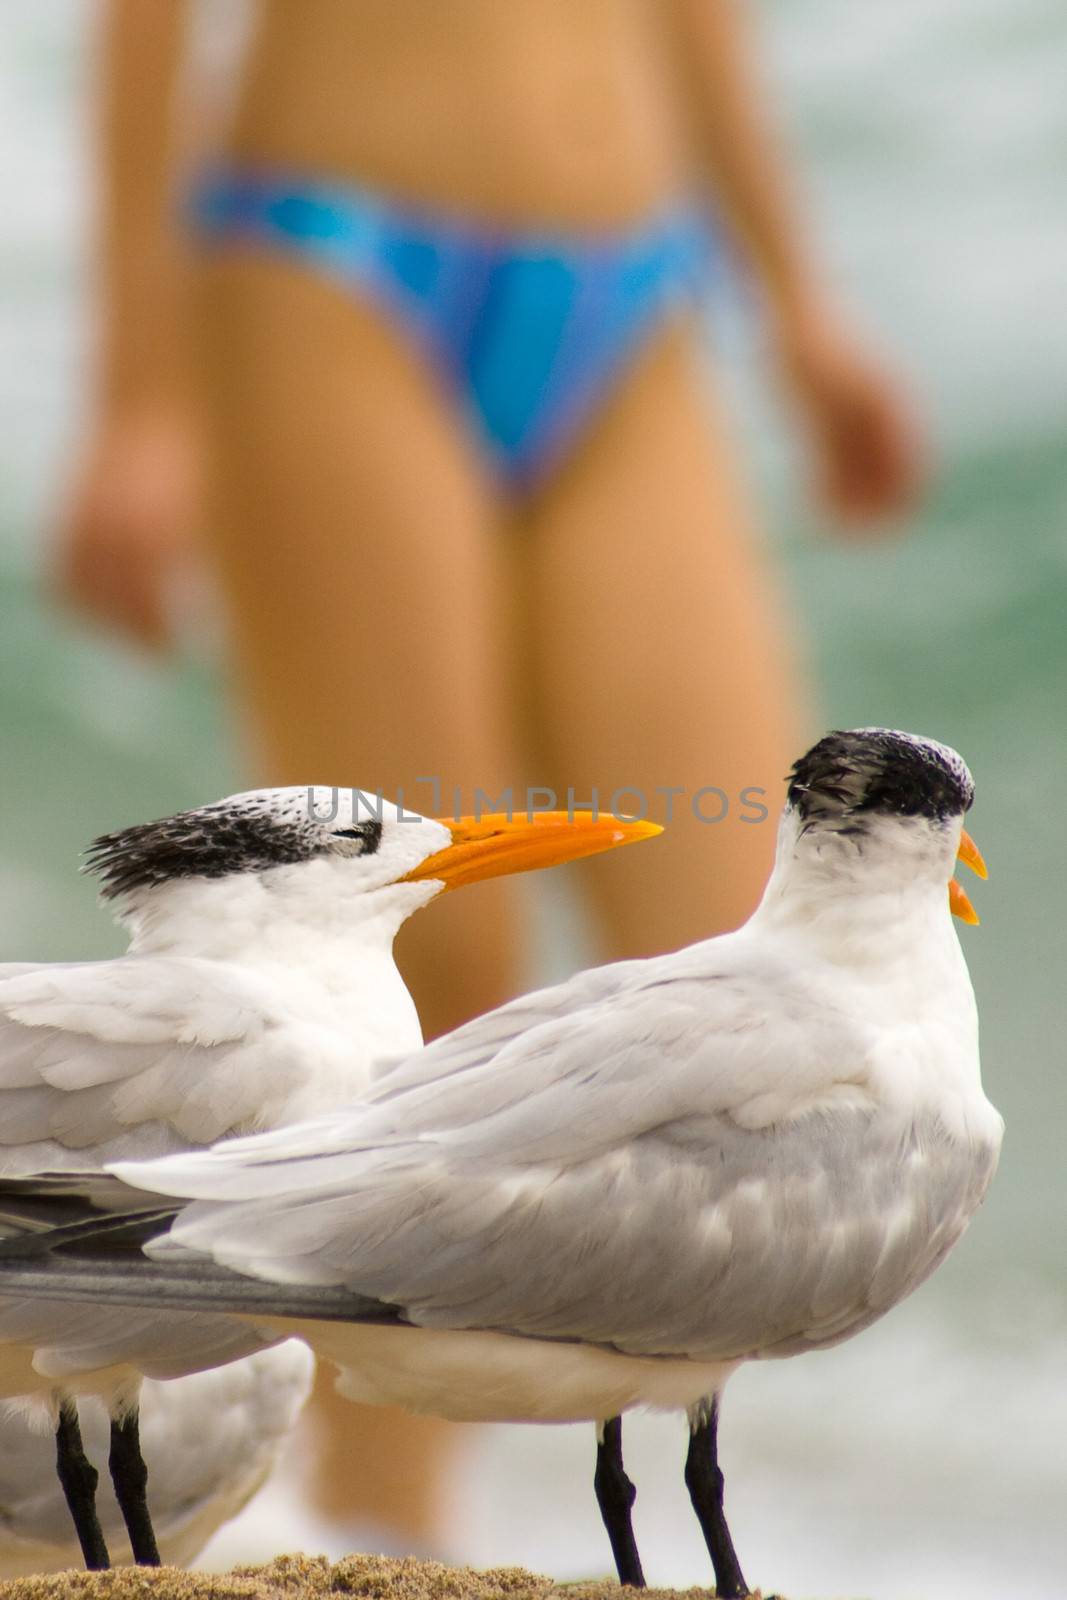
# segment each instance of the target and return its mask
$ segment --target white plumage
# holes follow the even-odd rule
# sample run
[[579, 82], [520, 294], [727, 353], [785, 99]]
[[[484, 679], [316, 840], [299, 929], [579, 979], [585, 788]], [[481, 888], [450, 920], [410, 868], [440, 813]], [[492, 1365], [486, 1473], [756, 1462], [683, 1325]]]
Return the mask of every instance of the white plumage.
[[[341, 1389], [355, 1398], [461, 1418], [595, 1421], [602, 1431], [596, 1488], [624, 1581], [641, 1581], [614, 1416], [636, 1405], [688, 1409], [693, 1433], [686, 1476], [724, 1597], [747, 1593], [726, 1527], [714, 1460], [717, 1395], [738, 1363], [826, 1347], [863, 1329], [920, 1284], [957, 1240], [980, 1203], [996, 1166], [1002, 1123], [981, 1089], [974, 997], [949, 912], [949, 884], [957, 855], [981, 865], [961, 826], [974, 786], [955, 751], [890, 730], [857, 730], [824, 738], [794, 768], [774, 871], [759, 909], [740, 931], [658, 959], [598, 969], [499, 1009], [393, 1066], [362, 1103], [219, 1149], [115, 1167], [129, 1185], [185, 1199], [168, 1234], [148, 1246], [155, 1263], [100, 1273], [112, 1298], [134, 1304], [166, 1285], [175, 1305], [239, 1304], [250, 1280], [271, 1285], [277, 1317], [248, 1313], [249, 1325], [298, 1334], [342, 1369]], [[51, 1293], [62, 1293], [62, 1262], [41, 1263]], [[971, 909], [953, 879], [954, 904]], [[92, 1270], [78, 1292], [92, 1300]]]
[[810, 906], [807, 855], [792, 814], [784, 822], [778, 865], [760, 909], [741, 931], [671, 955], [597, 970], [517, 1001], [437, 1042], [391, 1070], [362, 1104], [220, 1150], [118, 1167], [130, 1184], [194, 1200], [150, 1252], [162, 1261], [195, 1252], [239, 1273], [307, 1289], [338, 1286], [402, 1308], [411, 1328], [328, 1322], [301, 1331], [345, 1370], [344, 1389], [355, 1397], [469, 1419], [598, 1420], [630, 1405], [693, 1405], [739, 1360], [811, 1349], [857, 1332], [916, 1287], [961, 1234], [994, 1170], [1002, 1123], [981, 1090], [974, 1000], [945, 896], [959, 830], [940, 836], [923, 875], [872, 887], [880, 855], [895, 856], [898, 822], [876, 820], [862, 845], [838, 838], [839, 870]]
[[[134, 881], [120, 890], [116, 911], [132, 935], [126, 956], [101, 962], [0, 969], [0, 1169], [5, 1175], [102, 1165], [123, 1155], [155, 1155], [287, 1123], [345, 1101], [365, 1089], [376, 1056], [416, 1048], [422, 1039], [415, 1008], [392, 959], [392, 939], [407, 915], [434, 897], [440, 883], [397, 881], [451, 841], [447, 827], [429, 819], [408, 827], [387, 807], [380, 837], [360, 814], [353, 792], [294, 789], [255, 792], [113, 838], [96, 852], [105, 864], [135, 861]], [[84, 1351], [82, 1312], [0, 1301], [0, 1395], [22, 1396], [35, 1389], [50, 1402], [56, 1370], [38, 1355], [63, 1341]], [[190, 870], [151, 876], [153, 856], [183, 846], [193, 868], [206, 851], [225, 851], [235, 818], [262, 853], [246, 861], [233, 841], [233, 870], [209, 877]], [[67, 1373], [69, 1388], [82, 1393], [117, 1393], [134, 1373], [116, 1373], [109, 1349], [99, 1348], [90, 1374]], [[290, 833], [324, 848], [271, 865], [272, 837]], [[190, 1340], [178, 1339], [170, 1366], [148, 1363], [161, 1377], [179, 1373]], [[232, 1331], [219, 1326], [219, 1354], [237, 1350]], [[327, 815], [337, 805], [330, 823], [309, 825], [311, 810]], [[116, 1335], [129, 1336], [129, 1320], [115, 1317]]]
[[[392, 958], [392, 942], [404, 919], [450, 885], [566, 859], [659, 832], [655, 827], [575, 814], [430, 820], [351, 790], [300, 788], [252, 792], [96, 841], [90, 860], [131, 935], [128, 954], [112, 961], [0, 968], [0, 1176], [98, 1167], [119, 1157], [152, 1157], [299, 1120], [350, 1100], [367, 1088], [376, 1059], [408, 1053], [422, 1044], [417, 1012]], [[106, 1311], [10, 1296], [0, 1299], [0, 1396], [38, 1396], [55, 1420], [62, 1394], [102, 1397], [116, 1417], [134, 1405], [141, 1374], [170, 1379], [255, 1351], [273, 1340], [223, 1319], [177, 1313]], [[268, 1395], [238, 1366], [213, 1381], [216, 1395]], [[24, 1423], [16, 1418], [0, 1425], [0, 1453], [20, 1455]], [[178, 1390], [166, 1404], [154, 1400], [156, 1434], [183, 1416]], [[220, 1481], [217, 1503], [234, 1500], [233, 1485]], [[22, 1537], [20, 1519], [13, 1510], [8, 1533]]]

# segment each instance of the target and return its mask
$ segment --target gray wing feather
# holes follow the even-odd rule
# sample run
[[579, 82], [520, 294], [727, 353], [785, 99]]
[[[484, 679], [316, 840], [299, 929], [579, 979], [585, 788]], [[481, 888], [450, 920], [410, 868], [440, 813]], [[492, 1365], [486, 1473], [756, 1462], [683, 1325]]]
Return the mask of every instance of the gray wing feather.
[[213, 1316], [171, 1307], [156, 1309], [24, 1297], [0, 1300], [0, 1344], [34, 1348], [34, 1366], [44, 1375], [58, 1380], [129, 1362], [145, 1375], [165, 1379], [224, 1364], [262, 1349], [274, 1342], [271, 1335], [264, 1335], [223, 1315]]
[[[339, 1286], [401, 1306], [412, 1322], [441, 1327], [479, 1327], [610, 1344], [633, 1353], [725, 1357], [786, 1353], [846, 1336], [917, 1285], [960, 1234], [991, 1177], [996, 1152], [949, 1137], [933, 1116], [895, 1119], [864, 1092], [867, 1037], [863, 1023], [836, 1015], [831, 999], [792, 989], [788, 972], [741, 973], [725, 940], [719, 971], [699, 976], [682, 960], [600, 971], [482, 1018], [391, 1071], [366, 1105], [208, 1155], [172, 1158], [150, 1175], [137, 1163], [123, 1174], [165, 1192], [199, 1196], [153, 1253], [186, 1248], [261, 1278]], [[769, 992], [777, 997], [772, 1028], [759, 1007]], [[782, 1097], [801, 1114], [774, 1119]]]
[[128, 956], [109, 961], [61, 965], [0, 967], [0, 1173], [12, 1174], [86, 1163], [82, 1152], [92, 1149], [100, 1161], [137, 1153], [157, 1155], [212, 1141], [234, 1130], [251, 1131], [260, 1116], [264, 1045], [289, 1023], [271, 986], [240, 967], [190, 958]]
[[[315, 1067], [313, 1042], [303, 1058], [289, 1045], [290, 1021], [271, 985], [241, 967], [189, 958], [129, 956], [102, 962], [0, 968], [0, 1172], [6, 1176], [89, 1166], [126, 1156], [150, 1159], [257, 1125], [272, 1092], [282, 1095]], [[193, 1368], [202, 1361], [227, 1361], [261, 1347], [263, 1340], [219, 1317], [175, 1327], [175, 1314], [112, 1312], [95, 1320], [83, 1309], [19, 1298], [9, 1278], [12, 1297], [0, 1300], [0, 1344], [32, 1344], [53, 1375], [121, 1362], [125, 1352], [135, 1352], [142, 1371], [165, 1377]]]
[[270, 1244], [259, 1252], [232, 1248], [231, 1225], [251, 1227], [253, 1208], [241, 1206], [215, 1235], [215, 1257], [246, 1271], [353, 1287], [404, 1307], [409, 1320], [432, 1327], [482, 1327], [614, 1345], [631, 1353], [719, 1358], [791, 1352], [832, 1342], [870, 1321], [919, 1284], [963, 1230], [993, 1171], [992, 1151], [976, 1156], [945, 1139], [935, 1123], [900, 1127], [898, 1140], [888, 1140], [880, 1118], [850, 1111], [809, 1118], [777, 1143], [777, 1161], [770, 1168], [759, 1135], [723, 1125], [712, 1162], [703, 1162], [660, 1135], [637, 1141], [623, 1161], [608, 1158], [566, 1171], [507, 1171], [478, 1182], [422, 1175], [417, 1194], [390, 1186], [378, 1206], [367, 1198], [297, 1199], [261, 1221]]

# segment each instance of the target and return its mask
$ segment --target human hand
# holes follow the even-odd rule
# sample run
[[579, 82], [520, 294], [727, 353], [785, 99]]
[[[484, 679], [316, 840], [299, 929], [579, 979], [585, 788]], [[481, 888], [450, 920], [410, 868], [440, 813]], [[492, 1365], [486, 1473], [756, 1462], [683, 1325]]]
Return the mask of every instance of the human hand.
[[887, 519], [906, 513], [917, 503], [927, 477], [926, 446], [919, 418], [908, 394], [894, 376], [840, 320], [825, 313], [808, 311], [781, 322], [776, 333], [775, 352], [784, 386], [797, 408], [814, 458], [814, 487], [820, 501], [832, 512], [847, 534], [887, 532]]
[[174, 644], [168, 616], [168, 595], [177, 578], [191, 565], [200, 501], [200, 457], [193, 419], [176, 405], [144, 404], [104, 417], [90, 441], [59, 522], [51, 578], [52, 590], [64, 604], [149, 650], [160, 653]]

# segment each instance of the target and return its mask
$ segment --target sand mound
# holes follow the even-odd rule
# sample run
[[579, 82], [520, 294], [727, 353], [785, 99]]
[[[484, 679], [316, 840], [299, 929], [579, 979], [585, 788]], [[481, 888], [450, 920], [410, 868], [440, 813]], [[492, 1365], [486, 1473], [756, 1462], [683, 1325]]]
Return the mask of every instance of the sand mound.
[[[188, 1572], [176, 1569], [121, 1568], [102, 1573], [69, 1572], [0, 1582], [0, 1600], [317, 1600], [336, 1595], [361, 1596], [369, 1600], [547, 1600], [550, 1596], [568, 1600], [620, 1600], [622, 1592], [613, 1580], [562, 1586], [519, 1568], [502, 1568], [482, 1572], [416, 1560], [354, 1555], [332, 1564], [325, 1557], [283, 1556], [260, 1568], [238, 1568], [227, 1574]], [[646, 1600], [683, 1594], [708, 1600], [708, 1590], [679, 1591], [647, 1589]]]

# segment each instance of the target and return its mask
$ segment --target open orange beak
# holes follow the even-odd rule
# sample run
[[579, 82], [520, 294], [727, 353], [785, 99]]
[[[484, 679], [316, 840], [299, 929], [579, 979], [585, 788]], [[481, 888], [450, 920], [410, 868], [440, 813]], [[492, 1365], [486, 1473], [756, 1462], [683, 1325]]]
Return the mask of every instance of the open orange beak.
[[[980, 920], [965, 891], [956, 879], [952, 878], [949, 885], [949, 902], [951, 912], [965, 922], [977, 926]], [[988, 871], [982, 855], [966, 830], [961, 830], [961, 835], [957, 859], [970, 868], [982, 879], [988, 879]]]
[[450, 890], [492, 877], [548, 867], [659, 835], [663, 830], [659, 824], [576, 810], [523, 813], [487, 813], [477, 817], [438, 819], [452, 834], [452, 844], [425, 860], [402, 881], [440, 880]]

